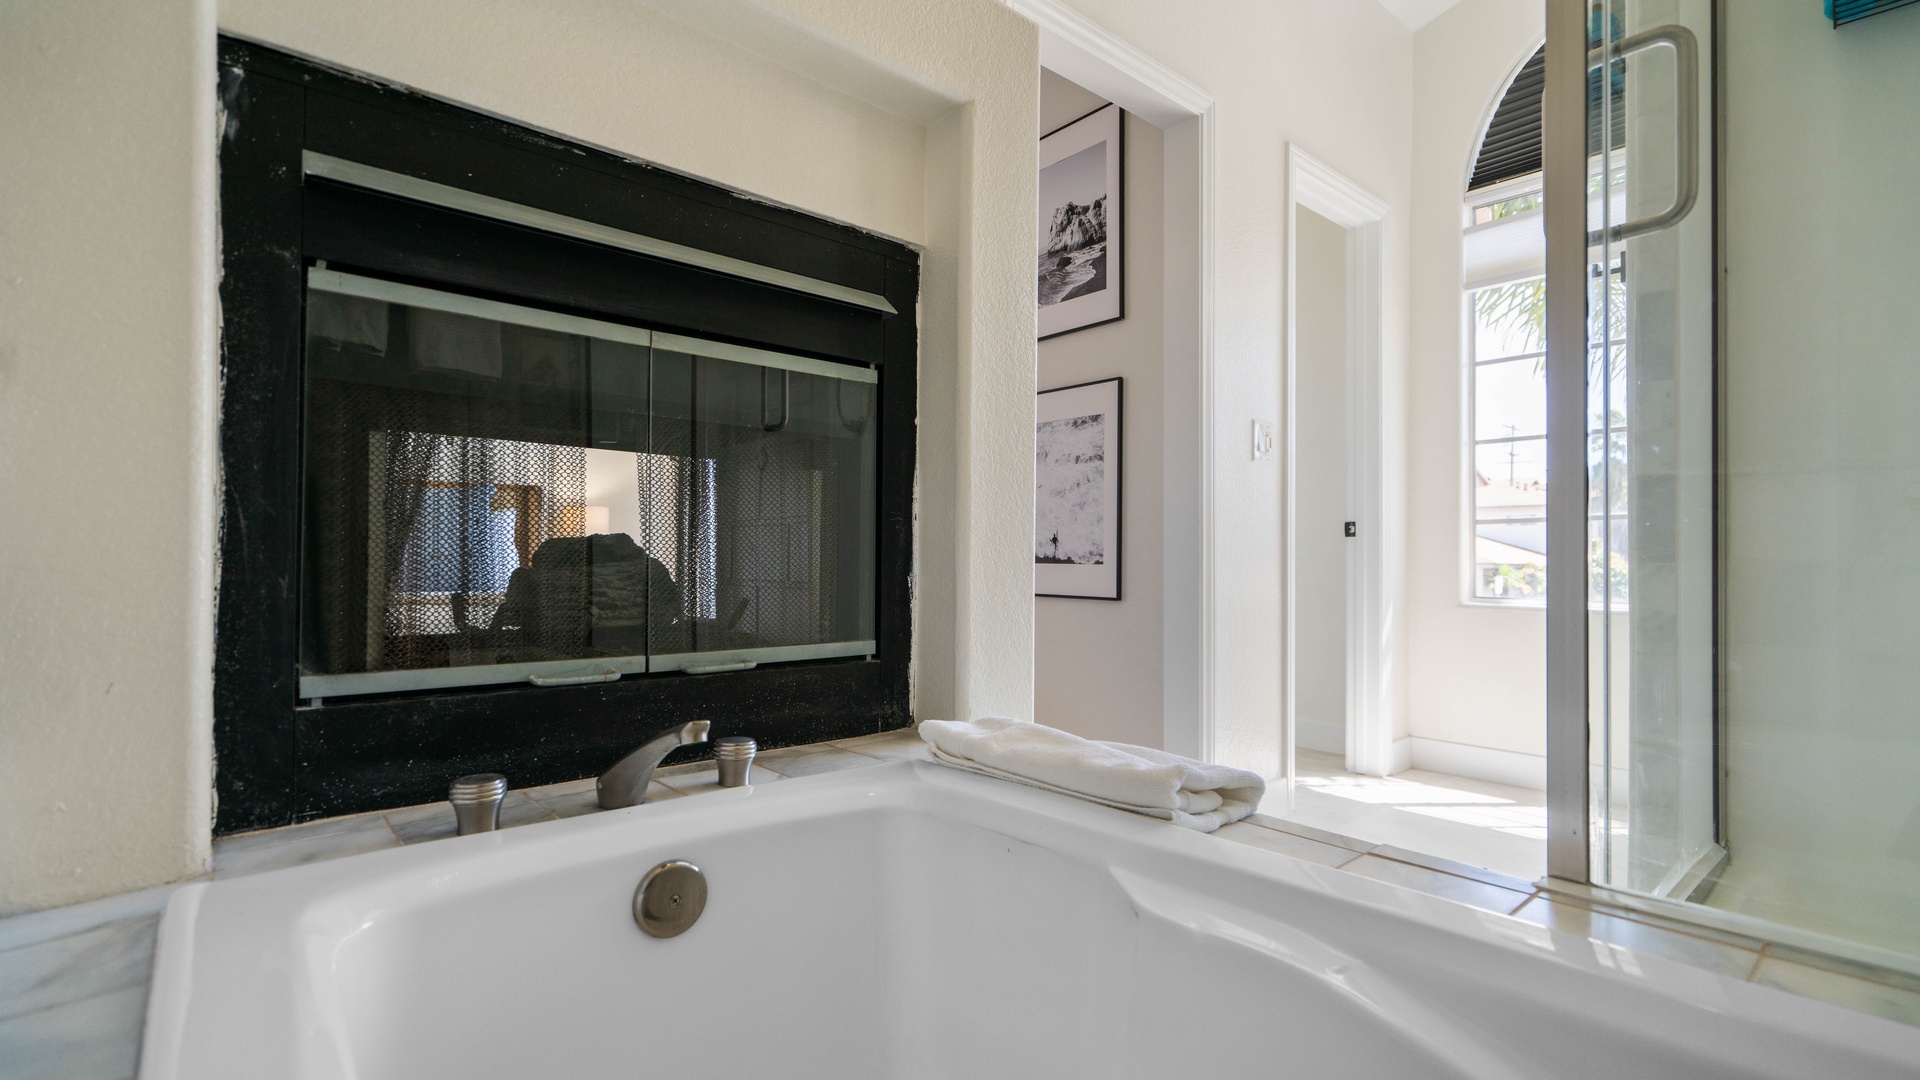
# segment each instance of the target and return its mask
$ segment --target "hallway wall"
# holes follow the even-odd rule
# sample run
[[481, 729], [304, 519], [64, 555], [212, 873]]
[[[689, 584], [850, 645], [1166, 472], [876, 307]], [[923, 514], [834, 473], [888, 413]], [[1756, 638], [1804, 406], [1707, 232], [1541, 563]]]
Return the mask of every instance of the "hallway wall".
[[[1329, 3], [1322, 0], [1072, 0], [1077, 10], [1210, 94], [1214, 100], [1214, 149], [1213, 443], [1205, 449], [1213, 470], [1215, 609], [1215, 759], [1272, 776], [1280, 772], [1282, 616], [1281, 546], [1283, 461], [1276, 455], [1252, 461], [1248, 441], [1253, 420], [1277, 423], [1283, 412], [1287, 144], [1294, 142], [1389, 205], [1385, 245], [1385, 399], [1389, 416], [1406, 410], [1408, 227], [1413, 129], [1412, 33], [1376, 3]], [[1406, 453], [1398, 441], [1388, 451]]]
[[[1129, 113], [1124, 128], [1125, 318], [1039, 342], [1038, 387], [1044, 389], [1122, 376], [1122, 448], [1121, 601], [1035, 596], [1035, 720], [1090, 738], [1158, 747], [1163, 743], [1162, 355], [1163, 341], [1163, 135], [1154, 125]], [[1038, 133], [1045, 134], [1103, 105], [1104, 99], [1043, 68]]]

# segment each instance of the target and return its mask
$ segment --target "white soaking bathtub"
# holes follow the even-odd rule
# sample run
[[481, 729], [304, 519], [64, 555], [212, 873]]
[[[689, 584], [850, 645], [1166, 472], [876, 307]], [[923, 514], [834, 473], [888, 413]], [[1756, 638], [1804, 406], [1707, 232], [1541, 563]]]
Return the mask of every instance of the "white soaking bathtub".
[[[903, 762], [393, 850], [179, 890], [164, 916], [140, 1070], [146, 1080], [616, 1077], [1027, 1078], [1310, 1077], [1368, 1078], [1912, 1077], [1920, 1072], [1920, 1029], [1652, 958], [1632, 957], [1577, 937], [1137, 816], [920, 762]], [[697, 863], [711, 890], [703, 917], [679, 938], [655, 939], [636, 928], [630, 902], [642, 874], [668, 858]]]

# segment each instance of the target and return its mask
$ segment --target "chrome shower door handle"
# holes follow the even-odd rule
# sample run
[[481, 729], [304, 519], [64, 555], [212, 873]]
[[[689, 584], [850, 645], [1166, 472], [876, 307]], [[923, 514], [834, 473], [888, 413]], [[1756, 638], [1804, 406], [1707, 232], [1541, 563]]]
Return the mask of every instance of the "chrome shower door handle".
[[1690, 213], [1698, 199], [1700, 177], [1699, 142], [1700, 114], [1698, 38], [1688, 28], [1674, 23], [1646, 30], [1589, 52], [1587, 70], [1604, 69], [1615, 61], [1655, 47], [1671, 47], [1676, 53], [1676, 188], [1673, 203], [1658, 213], [1600, 230], [1589, 231], [1588, 246], [1620, 242], [1633, 237], [1662, 230], [1677, 224]]

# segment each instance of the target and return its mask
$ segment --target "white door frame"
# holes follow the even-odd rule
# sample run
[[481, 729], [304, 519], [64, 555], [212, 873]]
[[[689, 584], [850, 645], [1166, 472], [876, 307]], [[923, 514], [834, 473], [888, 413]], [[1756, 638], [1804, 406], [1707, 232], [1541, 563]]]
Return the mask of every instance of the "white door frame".
[[1286, 778], [1293, 778], [1296, 713], [1297, 444], [1296, 210], [1303, 206], [1341, 226], [1347, 232], [1346, 439], [1348, 504], [1358, 533], [1347, 549], [1346, 768], [1353, 773], [1382, 776], [1406, 769], [1406, 741], [1394, 739], [1396, 702], [1393, 690], [1397, 632], [1394, 616], [1401, 514], [1396, 498], [1398, 471], [1387, 450], [1385, 418], [1384, 309], [1385, 203], [1291, 143], [1289, 147], [1287, 287], [1283, 685], [1284, 713], [1283, 752]]
[[[1214, 99], [1207, 92], [1059, 0], [1005, 0], [1010, 8], [1035, 24], [1039, 30], [1040, 64], [1166, 131], [1165, 359], [1168, 377], [1164, 386], [1163, 657], [1163, 745], [1167, 750], [1208, 761], [1216, 760], [1216, 604], [1214, 298]], [[1183, 248], [1176, 239], [1191, 237], [1192, 248]]]

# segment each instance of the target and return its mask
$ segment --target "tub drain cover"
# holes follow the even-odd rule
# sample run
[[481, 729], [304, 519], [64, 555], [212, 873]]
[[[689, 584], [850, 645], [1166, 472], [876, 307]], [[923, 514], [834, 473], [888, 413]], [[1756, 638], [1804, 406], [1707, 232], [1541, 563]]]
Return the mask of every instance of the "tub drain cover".
[[702, 871], [692, 863], [682, 860], [670, 860], [653, 867], [642, 879], [633, 897], [633, 916], [639, 927], [649, 935], [661, 938], [671, 938], [683, 933], [695, 923], [703, 912], [707, 897], [707, 885]]

